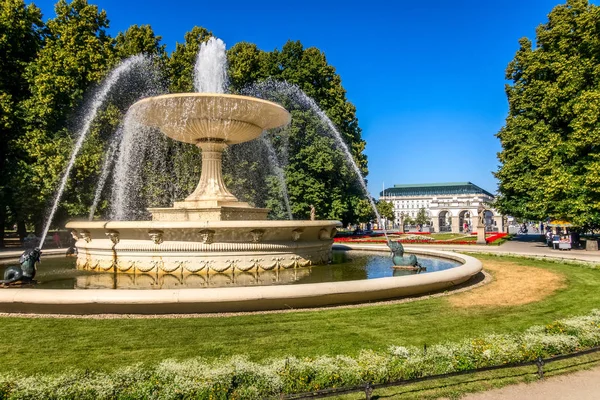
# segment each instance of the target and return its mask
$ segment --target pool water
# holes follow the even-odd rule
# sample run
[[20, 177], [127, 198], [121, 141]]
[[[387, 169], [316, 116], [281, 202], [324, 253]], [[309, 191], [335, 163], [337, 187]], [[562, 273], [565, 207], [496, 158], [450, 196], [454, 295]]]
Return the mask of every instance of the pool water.
[[[42, 257], [36, 276], [37, 285], [27, 286], [39, 289], [165, 289], [249, 286], [299, 284], [375, 279], [387, 277], [399, 277], [416, 274], [415, 271], [394, 269], [391, 257], [386, 253], [381, 253], [333, 250], [331, 264], [309, 267], [276, 271], [222, 273], [209, 275], [203, 274], [177, 274], [173, 275], [100, 273], [96, 272], [76, 270], [74, 257]], [[418, 256], [418, 260], [426, 269], [421, 274], [445, 270], [462, 265], [457, 261], [427, 256]], [[18, 264], [14, 261], [0, 263], [0, 273], [3, 273], [5, 266]]]

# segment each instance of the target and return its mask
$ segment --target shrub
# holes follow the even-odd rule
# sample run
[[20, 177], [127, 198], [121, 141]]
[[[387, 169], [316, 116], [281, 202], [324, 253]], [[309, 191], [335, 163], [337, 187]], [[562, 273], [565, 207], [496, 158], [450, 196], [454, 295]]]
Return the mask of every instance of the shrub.
[[297, 393], [355, 385], [367, 382], [376, 383], [470, 370], [482, 367], [532, 361], [538, 358], [568, 353], [600, 345], [600, 310], [595, 310], [588, 315], [560, 320], [544, 326], [535, 326], [520, 334], [490, 335], [458, 342], [433, 345], [426, 350], [413, 347], [392, 346], [386, 351], [363, 350], [356, 358], [345, 356], [323, 356], [312, 358], [289, 357], [256, 364], [240, 356], [208, 362], [199, 357], [183, 361], [166, 360], [153, 367], [138, 365], [118, 369], [110, 373], [83, 371], [67, 371], [59, 375], [44, 375], [26, 376], [0, 375], [0, 399], [154, 399], [158, 400], [193, 399], [259, 399], [278, 396], [282, 393]]

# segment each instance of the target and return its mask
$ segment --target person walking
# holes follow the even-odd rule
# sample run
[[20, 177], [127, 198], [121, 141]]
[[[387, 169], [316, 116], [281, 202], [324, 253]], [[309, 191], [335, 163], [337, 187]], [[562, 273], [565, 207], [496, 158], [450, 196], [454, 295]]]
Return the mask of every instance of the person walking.
[[53, 240], [57, 248], [63, 247], [62, 246], [62, 245], [59, 233], [56, 231], [53, 235]]

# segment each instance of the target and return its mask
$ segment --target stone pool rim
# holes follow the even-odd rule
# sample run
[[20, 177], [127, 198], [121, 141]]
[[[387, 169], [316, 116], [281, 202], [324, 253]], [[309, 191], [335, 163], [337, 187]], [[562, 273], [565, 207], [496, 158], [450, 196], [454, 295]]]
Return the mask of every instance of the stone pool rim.
[[[441, 271], [406, 276], [336, 282], [311, 283], [295, 285], [180, 289], [119, 289], [87, 289], [83, 290], [10, 288], [0, 289], [0, 312], [12, 313], [61, 314], [179, 314], [257, 311], [310, 308], [386, 300], [435, 292], [464, 283], [482, 270], [482, 262], [473, 257], [448, 251], [428, 250], [406, 247], [406, 253], [444, 258], [462, 262], [459, 266]], [[333, 250], [348, 250], [371, 251], [379, 253], [390, 252], [385, 245], [354, 245], [333, 245]]]

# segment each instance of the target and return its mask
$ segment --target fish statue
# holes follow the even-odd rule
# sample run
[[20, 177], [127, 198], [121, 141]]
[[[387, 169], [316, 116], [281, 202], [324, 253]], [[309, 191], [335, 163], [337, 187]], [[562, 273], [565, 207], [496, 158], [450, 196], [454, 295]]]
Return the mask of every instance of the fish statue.
[[40, 248], [36, 247], [36, 248], [27, 250], [20, 256], [19, 260], [20, 266], [11, 266], [5, 269], [3, 280], [0, 280], [0, 285], [5, 285], [29, 283], [33, 283], [37, 270], [36, 264], [40, 262], [41, 252]]
[[404, 255], [404, 250], [403, 246], [399, 241], [395, 242], [388, 240], [387, 244], [391, 251], [392, 259], [395, 268], [408, 269], [420, 271], [425, 269], [418, 261], [416, 256], [412, 254], [406, 257]]

